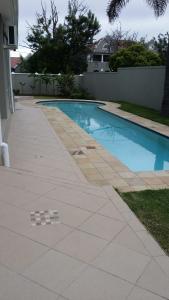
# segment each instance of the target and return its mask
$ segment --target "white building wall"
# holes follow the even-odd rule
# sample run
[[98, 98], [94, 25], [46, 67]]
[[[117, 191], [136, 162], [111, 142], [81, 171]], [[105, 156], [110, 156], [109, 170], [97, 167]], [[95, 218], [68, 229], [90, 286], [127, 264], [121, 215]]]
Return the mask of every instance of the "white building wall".
[[10, 64], [10, 52], [9, 48], [11, 48], [15, 45], [9, 45], [8, 36], [8, 30], [9, 26], [16, 26], [16, 32], [17, 34], [18, 20], [18, 0], [0, 0], [0, 165], [2, 161], [1, 155], [2, 157], [2, 143], [6, 142], [7, 136], [7, 130], [9, 126], [10, 116], [14, 111], [12, 85], [11, 71]]

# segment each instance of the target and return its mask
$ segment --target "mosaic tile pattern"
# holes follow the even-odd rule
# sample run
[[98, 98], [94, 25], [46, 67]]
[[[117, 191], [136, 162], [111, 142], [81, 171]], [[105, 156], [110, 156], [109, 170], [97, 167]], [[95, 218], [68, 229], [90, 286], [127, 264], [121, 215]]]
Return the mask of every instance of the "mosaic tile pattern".
[[47, 225], [51, 225], [59, 223], [59, 218], [58, 211], [56, 210], [42, 210], [40, 211], [34, 211], [30, 212], [30, 217], [32, 226]]

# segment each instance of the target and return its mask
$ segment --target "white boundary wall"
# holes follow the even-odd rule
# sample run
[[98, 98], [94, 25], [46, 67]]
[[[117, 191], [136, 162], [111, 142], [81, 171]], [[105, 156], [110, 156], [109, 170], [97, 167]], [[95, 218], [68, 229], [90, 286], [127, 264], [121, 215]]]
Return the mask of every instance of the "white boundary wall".
[[[89, 94], [99, 100], [120, 101], [125, 101], [153, 108], [159, 110], [161, 106], [163, 94], [164, 81], [165, 73], [165, 67], [162, 66], [158, 67], [145, 67], [125, 68], [121, 68], [116, 72], [112, 72], [108, 73], [100, 72], [86, 73], [82, 76], [75, 76], [75, 81], [76, 85], [84, 89], [89, 92]], [[59, 90], [56, 81], [54, 85], [50, 85], [46, 88], [44, 83], [35, 83], [33, 78], [29, 74], [21, 73], [19, 74], [13, 74], [13, 88], [20, 91], [20, 94], [29, 95], [58, 95]], [[30, 88], [35, 85], [34, 89]], [[24, 85], [20, 84], [23, 83]]]

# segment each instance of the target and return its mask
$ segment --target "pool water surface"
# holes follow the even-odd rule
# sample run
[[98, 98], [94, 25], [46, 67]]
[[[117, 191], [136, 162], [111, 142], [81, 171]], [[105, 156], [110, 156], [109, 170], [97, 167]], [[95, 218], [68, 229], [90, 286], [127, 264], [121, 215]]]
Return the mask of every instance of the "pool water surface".
[[109, 152], [127, 166], [131, 171], [150, 171], [169, 170], [169, 139], [157, 133], [140, 126], [129, 121], [100, 109], [101, 104], [92, 102], [64, 101], [60, 101], [42, 102], [43, 105], [50, 107], [57, 107], [62, 111], [82, 128], [107, 150]]

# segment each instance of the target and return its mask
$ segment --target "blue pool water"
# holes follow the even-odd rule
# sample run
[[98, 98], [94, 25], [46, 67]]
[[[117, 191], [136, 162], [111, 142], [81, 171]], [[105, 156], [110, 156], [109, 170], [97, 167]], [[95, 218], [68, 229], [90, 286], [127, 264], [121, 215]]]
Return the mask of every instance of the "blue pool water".
[[52, 107], [57, 107], [70, 117], [73, 120], [114, 156], [118, 158], [123, 163], [132, 171], [144, 171], [165, 170], [169, 170], [169, 139], [161, 135], [137, 125], [129, 121], [99, 109], [101, 104], [70, 101], [57, 101], [55, 102], [47, 102], [42, 104]]

